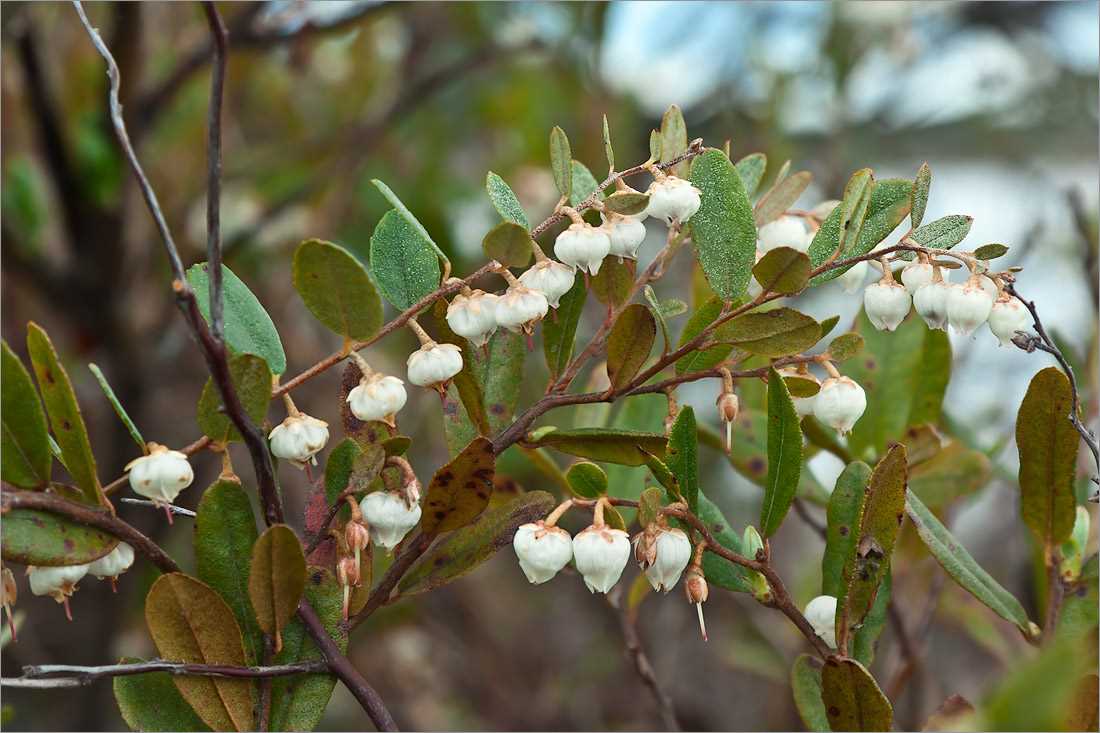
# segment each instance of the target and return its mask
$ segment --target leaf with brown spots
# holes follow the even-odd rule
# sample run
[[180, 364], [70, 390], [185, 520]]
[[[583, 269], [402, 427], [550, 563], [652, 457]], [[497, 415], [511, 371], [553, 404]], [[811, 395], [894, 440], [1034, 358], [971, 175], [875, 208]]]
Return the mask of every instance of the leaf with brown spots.
[[4, 560], [21, 564], [44, 566], [56, 566], [86, 564], [106, 555], [118, 544], [118, 540], [100, 531], [43, 511], [24, 509], [14, 509], [3, 515], [2, 532], [2, 555]]
[[438, 470], [431, 481], [424, 502], [421, 531], [428, 535], [435, 535], [463, 527], [476, 520], [488, 505], [491, 495], [495, 470], [495, 458], [491, 441], [479, 435], [472, 441], [449, 463]]
[[830, 726], [833, 731], [890, 731], [892, 726], [892, 706], [867, 669], [857, 661], [833, 655], [827, 659], [822, 670], [822, 698]]

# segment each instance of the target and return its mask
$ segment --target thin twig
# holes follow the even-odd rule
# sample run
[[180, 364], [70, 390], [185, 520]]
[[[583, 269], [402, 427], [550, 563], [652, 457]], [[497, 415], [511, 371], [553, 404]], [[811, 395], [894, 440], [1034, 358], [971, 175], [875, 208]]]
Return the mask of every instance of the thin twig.
[[427, 535], [421, 534], [411, 540], [406, 548], [390, 567], [380, 582], [376, 585], [362, 609], [347, 622], [349, 629], [354, 628], [366, 620], [375, 610], [389, 602], [391, 593], [404, 574], [412, 565], [430, 546], [433, 538]]
[[215, 665], [182, 663], [159, 660], [145, 662], [97, 666], [63, 665], [41, 665], [25, 666], [21, 678], [3, 678], [0, 682], [4, 687], [15, 687], [45, 689], [85, 686], [104, 678], [163, 672], [176, 676], [185, 676], [268, 679], [278, 677], [327, 671], [327, 665], [321, 661], [311, 661], [284, 665], [250, 666]]
[[207, 227], [207, 257], [209, 273], [209, 297], [210, 327], [213, 338], [219, 342], [224, 341], [224, 331], [222, 285], [222, 254], [220, 224], [220, 201], [222, 166], [221, 145], [221, 127], [224, 85], [227, 69], [227, 50], [228, 42], [226, 28], [213, 2], [204, 2], [203, 7], [214, 43], [213, 63], [208, 121]]
[[149, 507], [162, 511], [164, 507], [173, 514], [193, 518], [197, 516], [196, 512], [189, 509], [171, 504], [159, 504], [150, 500], [131, 498], [133, 497], [123, 497], [119, 500], [123, 503]]

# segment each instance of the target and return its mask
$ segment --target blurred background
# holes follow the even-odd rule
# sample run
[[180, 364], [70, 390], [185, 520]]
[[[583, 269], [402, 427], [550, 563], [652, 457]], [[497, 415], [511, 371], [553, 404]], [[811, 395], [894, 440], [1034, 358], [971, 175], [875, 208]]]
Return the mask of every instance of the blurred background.
[[[648, 156], [648, 135], [670, 103], [683, 108], [690, 136], [718, 146], [730, 138], [733, 157], [766, 152], [770, 178], [785, 159], [815, 175], [799, 206], [839, 197], [850, 172], [869, 165], [878, 177], [912, 177], [923, 160], [933, 169], [927, 221], [956, 212], [976, 218], [966, 248], [994, 241], [1012, 246], [1003, 263], [1024, 267], [1019, 283], [1079, 368], [1090, 417], [1095, 417], [1097, 337], [1098, 7], [1096, 2], [429, 3], [283, 2], [221, 5], [232, 38], [225, 112], [223, 227], [227, 262], [261, 298], [281, 332], [292, 375], [339, 347], [339, 340], [314, 320], [291, 287], [290, 254], [307, 236], [336, 241], [366, 259], [371, 231], [389, 206], [368, 181], [377, 177], [391, 185], [465, 275], [482, 262], [480, 239], [497, 220], [482, 187], [489, 169], [509, 180], [534, 222], [549, 214], [557, 198], [547, 164], [547, 132], [558, 124], [569, 134], [575, 156], [602, 178], [601, 116], [607, 114], [618, 160], [631, 165]], [[164, 254], [108, 125], [104, 68], [68, 4], [4, 3], [2, 18], [2, 334], [24, 356], [25, 323], [33, 319], [50, 331], [76, 384], [104, 482], [119, 476], [135, 450], [85, 366], [97, 362], [147, 437], [178, 448], [198, 438], [194, 406], [207, 373], [170, 298]], [[507, 550], [462, 581], [376, 614], [354, 643], [353, 659], [406, 729], [653, 729], [662, 726], [656, 707], [625, 654], [616, 612], [573, 576], [531, 588]], [[188, 265], [205, 258], [205, 127], [211, 51], [205, 22], [196, 4], [95, 2], [86, 8], [120, 62], [126, 123]], [[712, 640], [700, 641], [692, 608], [677, 593], [642, 604], [640, 637], [685, 729], [800, 729], [786, 680], [803, 641], [783, 618], [744, 597], [716, 591], [706, 606]], [[951, 507], [948, 517], [957, 535], [983, 565], [1039, 617], [1030, 542], [1018, 516], [1013, 420], [1028, 381], [1050, 358], [952, 335], [956, 365], [944, 407], [952, 433], [990, 456], [992, 480]], [[896, 602], [909, 624], [927, 623], [927, 663], [901, 684], [895, 704], [902, 728], [918, 726], [953, 692], [976, 701], [1026, 648], [1016, 632], [956, 589], [924, 554], [895, 583]], [[21, 584], [22, 633], [2, 654], [5, 677], [29, 663], [101, 664], [154, 653], [140, 609], [151, 575], [127, 574], [116, 597], [101, 583], [86, 580], [74, 600], [75, 622]], [[107, 682], [73, 692], [4, 691], [6, 729], [125, 729]], [[818, 593], [822, 541], [792, 514], [773, 546], [788, 585], [800, 605]], [[418, 437], [409, 455], [423, 481], [447, 458], [437, 397], [417, 390], [402, 415], [403, 432]], [[739, 529], [756, 515], [760, 492], [710, 451], [703, 454], [704, 488]], [[138, 506], [119, 511], [190, 566], [190, 531]], [[337, 426], [339, 375], [334, 370], [294, 394], [300, 408]], [[860, 300], [830, 285], [803, 298], [798, 306], [818, 318], [840, 313], [842, 328], [857, 314]], [[415, 339], [403, 331], [370, 352], [372, 366], [400, 375]], [[322, 728], [353, 729], [367, 724], [351, 697], [338, 686]], [[895, 626], [886, 627], [873, 671], [891, 681], [901, 669]], [[191, 508], [220, 469], [216, 455], [195, 458], [196, 482], [178, 501]], [[300, 517], [306, 478], [284, 465], [281, 476], [291, 517]], [[680, 390], [717, 429], [713, 383]], [[556, 490], [520, 460], [503, 464], [520, 486]], [[522, 404], [541, 393], [545, 372], [539, 353], [531, 354]], [[660, 282], [660, 296], [687, 298], [689, 273], [679, 269]], [[830, 488], [841, 464], [825, 455], [811, 464], [818, 481]], [[661, 404], [636, 407], [632, 427], [661, 416]], [[590, 305], [579, 339], [597, 327], [603, 314]], [[660, 247], [655, 229], [642, 252], [643, 263]], [[243, 451], [235, 458], [247, 485], [251, 473]], [[569, 424], [570, 416], [553, 414], [541, 424]], [[612, 474], [615, 481], [642, 481], [638, 473]]]

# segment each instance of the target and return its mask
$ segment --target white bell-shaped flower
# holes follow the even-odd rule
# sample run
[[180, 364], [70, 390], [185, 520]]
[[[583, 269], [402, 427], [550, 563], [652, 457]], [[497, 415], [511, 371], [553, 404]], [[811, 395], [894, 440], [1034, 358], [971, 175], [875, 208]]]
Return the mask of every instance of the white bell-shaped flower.
[[185, 454], [155, 443], [149, 443], [149, 455], [142, 456], [131, 461], [124, 469], [129, 472], [129, 481], [132, 488], [136, 493], [159, 503], [171, 503], [183, 489], [189, 486], [194, 478], [193, 471]]
[[870, 268], [866, 260], [857, 263], [835, 279], [845, 293], [852, 294], [859, 292], [867, 278]]
[[109, 553], [87, 565], [87, 573], [101, 579], [107, 578], [113, 581], [132, 566], [135, 557], [133, 548], [127, 543], [119, 542], [117, 546]]
[[630, 538], [625, 531], [611, 528], [605, 525], [591, 525], [573, 538], [573, 554], [577, 568], [590, 592], [608, 593], [618, 581], [629, 559], [631, 552]]
[[519, 561], [520, 566], [530, 583], [539, 584], [546, 582], [553, 578], [573, 558], [572, 540], [568, 532], [556, 526], [546, 526], [545, 522], [541, 520], [534, 523], [529, 523], [519, 526], [513, 538], [513, 547]]
[[307, 464], [317, 465], [315, 455], [324, 448], [329, 438], [328, 423], [303, 413], [290, 415], [270, 432], [269, 437], [272, 454], [281, 459], [287, 460], [293, 465], [303, 470]]
[[407, 375], [410, 382], [420, 387], [433, 387], [446, 383], [462, 370], [463, 361], [460, 347], [454, 344], [429, 342], [425, 344], [418, 350], [409, 355], [407, 362]]
[[984, 274], [978, 275], [978, 281], [983, 291], [985, 291], [994, 301], [1000, 295], [996, 283], [991, 278]]
[[1019, 299], [1005, 293], [993, 304], [988, 317], [988, 325], [991, 332], [998, 338], [1000, 347], [1010, 345], [1017, 331], [1027, 331], [1032, 320], [1029, 312]]
[[907, 316], [911, 306], [911, 297], [905, 287], [891, 280], [885, 280], [870, 284], [864, 291], [864, 307], [866, 315], [877, 330], [894, 331]]
[[794, 216], [783, 216], [761, 227], [758, 232], [758, 248], [763, 254], [780, 247], [786, 247], [803, 252], [807, 251], [812, 239], [802, 219]]
[[452, 331], [479, 347], [485, 345], [497, 327], [496, 308], [499, 296], [480, 290], [472, 290], [469, 296], [460, 293], [454, 297], [447, 309], [446, 320]]
[[967, 336], [971, 334], [987, 320], [993, 306], [993, 296], [984, 288], [978, 277], [973, 276], [964, 284], [951, 287], [948, 294], [947, 307], [948, 320], [952, 328], [963, 336]]
[[562, 262], [587, 272], [593, 276], [597, 275], [604, 259], [610, 252], [611, 242], [606, 232], [583, 222], [572, 224], [556, 238], [554, 253]]
[[368, 525], [370, 537], [375, 545], [391, 551], [421, 519], [421, 507], [416, 503], [409, 504], [399, 492], [391, 491], [375, 491], [367, 494], [360, 503], [360, 510], [363, 518]]
[[674, 176], [668, 175], [653, 181], [646, 192], [649, 196], [649, 202], [646, 209], [646, 214], [664, 221], [670, 225], [675, 222], [686, 223], [698, 210], [701, 203], [701, 191], [688, 181]]
[[902, 269], [901, 277], [902, 282], [909, 293], [913, 295], [922, 287], [929, 284], [933, 281], [933, 265], [925, 262], [914, 262], [907, 265]]
[[31, 592], [37, 596], [49, 596], [57, 602], [65, 605], [66, 614], [71, 620], [71, 615], [68, 604], [68, 598], [76, 591], [76, 584], [88, 573], [88, 564], [50, 567], [40, 566], [27, 566], [27, 570]]
[[676, 585], [691, 559], [692, 553], [692, 546], [686, 534], [678, 528], [662, 528], [658, 528], [655, 540], [655, 555], [652, 563], [643, 567], [646, 576], [654, 590], [668, 592]]
[[575, 268], [550, 259], [545, 259], [537, 262], [517, 278], [521, 284], [530, 289], [543, 294], [548, 303], [549, 307], [557, 308], [561, 297], [567, 293], [573, 286], [575, 277]]
[[829, 647], [836, 649], [835, 629], [837, 605], [837, 598], [833, 596], [824, 595], [813, 598], [807, 605], [804, 611], [804, 615], [816, 634], [822, 638]]
[[373, 372], [368, 376], [362, 377], [358, 385], [349, 392], [346, 400], [353, 415], [361, 421], [384, 421], [392, 426], [394, 422], [394, 415], [403, 408], [407, 400], [407, 395], [403, 381], [396, 377], [384, 375], [378, 372]]
[[946, 330], [948, 317], [947, 312], [948, 297], [951, 287], [949, 283], [941, 281], [934, 281], [917, 289], [913, 296], [913, 304], [918, 314], [930, 329]]
[[523, 285], [522, 281], [509, 287], [505, 294], [498, 301], [496, 312], [497, 321], [499, 325], [514, 332], [524, 332], [530, 334], [537, 323], [547, 314], [549, 307], [548, 299], [542, 292]]
[[814, 399], [814, 414], [819, 420], [835, 429], [842, 435], [847, 434], [862, 415], [866, 408], [866, 396], [863, 388], [847, 376], [827, 378]]
[[604, 215], [604, 222], [601, 227], [608, 235], [610, 242], [609, 254], [620, 258], [637, 259], [637, 253], [646, 235], [646, 228], [643, 222], [635, 217], [621, 215], [613, 213], [609, 213]]

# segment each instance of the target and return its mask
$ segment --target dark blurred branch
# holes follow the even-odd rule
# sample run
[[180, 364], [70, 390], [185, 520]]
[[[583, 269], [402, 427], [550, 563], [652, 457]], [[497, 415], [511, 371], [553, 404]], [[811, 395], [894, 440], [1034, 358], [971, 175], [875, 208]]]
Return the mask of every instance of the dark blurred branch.
[[223, 96], [227, 62], [227, 31], [219, 14], [212, 2], [204, 2], [203, 7], [214, 43], [214, 65], [211, 80], [210, 103], [208, 113], [208, 152], [207, 201], [207, 257], [210, 283], [209, 296], [210, 328], [214, 341], [224, 342], [222, 270], [222, 251], [220, 227], [220, 200], [222, 167], [221, 144], [222, 139], [221, 130]]
[[1089, 219], [1081, 192], [1077, 187], [1066, 190], [1066, 198], [1073, 217], [1074, 223], [1079, 235], [1083, 246], [1081, 256], [1088, 284], [1092, 295], [1092, 302], [1096, 303], [1100, 298], [1100, 268], [1098, 262], [1100, 244], [1096, 229]]
[[655, 671], [645, 651], [637, 626], [637, 612], [622, 603], [622, 586], [618, 585], [610, 594], [604, 596], [616, 615], [624, 640], [627, 654], [630, 658], [638, 675], [651, 693], [656, 703], [666, 730], [673, 731], [682, 730], [671, 698], [657, 680]]
[[[0, 682], [4, 687], [36, 688], [41, 689], [78, 687], [88, 685], [100, 679], [160, 672], [166, 672], [175, 676], [187, 676], [265, 679], [309, 673], [322, 673], [328, 670], [323, 661], [313, 661], [282, 665], [249, 667], [245, 666], [193, 664], [155, 660], [141, 663], [95, 666], [63, 665], [37, 665], [24, 667], [22, 678], [3, 678]], [[53, 676], [58, 674], [73, 675], [62, 677]]]

